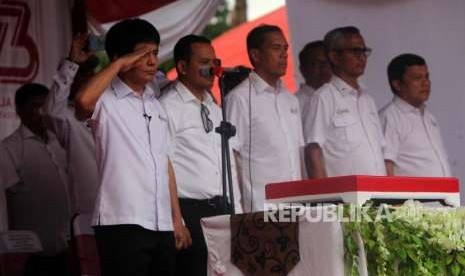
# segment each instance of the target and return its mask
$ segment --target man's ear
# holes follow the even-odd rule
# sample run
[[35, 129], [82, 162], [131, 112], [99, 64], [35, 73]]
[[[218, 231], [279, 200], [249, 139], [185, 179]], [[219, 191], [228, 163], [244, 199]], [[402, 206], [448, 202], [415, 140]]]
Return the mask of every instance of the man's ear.
[[336, 51], [332, 50], [328, 53], [327, 58], [328, 56], [328, 60], [331, 64], [338, 65], [339, 62], [338, 57], [338, 53]]
[[398, 94], [400, 90], [401, 82], [400, 80], [395, 80], [391, 81], [391, 84], [394, 89], [396, 92], [396, 94]]
[[176, 67], [178, 74], [182, 75], [180, 76], [185, 76], [187, 73], [187, 62], [185, 60], [181, 60], [177, 62]]
[[258, 49], [251, 49], [249, 52], [250, 59], [254, 62], [251, 62], [256, 65], [260, 58], [260, 53]]
[[301, 73], [301, 77], [302, 76], [304, 81], [305, 81], [306, 83], [309, 78], [308, 76], [310, 75], [308, 71], [309, 71], [307, 67], [309, 67], [302, 64], [300, 65], [299, 66], [299, 72]]
[[24, 112], [22, 108], [18, 109], [16, 109], [16, 113], [20, 120], [23, 120], [24, 118]]

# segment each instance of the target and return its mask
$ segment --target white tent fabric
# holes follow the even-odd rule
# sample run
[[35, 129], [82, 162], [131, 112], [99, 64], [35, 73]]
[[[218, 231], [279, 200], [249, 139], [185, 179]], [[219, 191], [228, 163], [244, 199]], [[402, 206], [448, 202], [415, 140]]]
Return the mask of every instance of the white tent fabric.
[[[287, 0], [288, 16], [295, 59], [302, 47], [309, 41], [323, 38], [324, 34], [331, 29], [341, 26], [352, 25], [359, 27], [368, 46], [373, 48], [373, 52], [368, 61], [365, 75], [362, 79], [375, 99], [379, 109], [393, 98], [388, 85], [386, 71], [387, 65], [392, 58], [399, 54], [408, 52], [422, 55], [428, 63], [432, 82], [432, 93], [430, 99], [427, 103], [428, 107], [437, 118], [441, 127], [445, 145], [448, 152], [453, 174], [461, 179], [461, 187], [465, 192], [465, 109], [465, 98], [463, 77], [465, 76], [465, 16], [465, 1], [461, 0], [359, 0], [355, 1], [339, 0]], [[465, 204], [465, 193], [461, 192], [461, 205]]]
[[[161, 61], [165, 61], [171, 57], [171, 53], [174, 46], [178, 39], [185, 35], [193, 33], [199, 33], [203, 30], [215, 13], [218, 6], [224, 2], [223, 0], [179, 0], [138, 17], [144, 19], [152, 23], [157, 28], [161, 35], [161, 43], [159, 51], [159, 57]], [[104, 35], [108, 29], [118, 21], [101, 24], [89, 17], [88, 24], [90, 32], [96, 35]]]

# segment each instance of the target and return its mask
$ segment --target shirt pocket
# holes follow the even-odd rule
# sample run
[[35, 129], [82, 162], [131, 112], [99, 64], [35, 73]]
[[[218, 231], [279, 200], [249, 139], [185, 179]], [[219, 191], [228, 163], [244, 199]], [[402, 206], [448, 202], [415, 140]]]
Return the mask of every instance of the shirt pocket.
[[337, 140], [344, 143], [348, 143], [351, 145], [356, 145], [360, 144], [362, 136], [362, 131], [360, 119], [355, 116], [351, 114], [339, 114], [334, 116], [333, 120], [334, 128], [334, 134]]

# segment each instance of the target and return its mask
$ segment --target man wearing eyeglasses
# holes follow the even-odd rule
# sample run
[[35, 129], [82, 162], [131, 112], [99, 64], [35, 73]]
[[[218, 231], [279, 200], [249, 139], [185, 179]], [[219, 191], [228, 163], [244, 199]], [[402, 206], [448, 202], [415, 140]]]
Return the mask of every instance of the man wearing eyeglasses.
[[308, 108], [310, 104], [310, 99], [316, 90], [329, 81], [332, 75], [330, 66], [324, 51], [324, 45], [322, 40], [318, 40], [307, 43], [302, 49], [299, 54], [299, 69], [305, 81], [300, 87], [296, 94], [299, 101], [302, 119], [304, 121], [308, 112]]
[[[226, 199], [222, 197], [222, 164], [221, 137], [215, 130], [222, 120], [221, 110], [215, 103], [209, 91], [213, 85], [214, 77], [210, 70], [218, 63], [214, 49], [209, 40], [203, 36], [187, 35], [178, 41], [174, 49], [174, 58], [178, 79], [160, 100], [167, 113], [172, 142], [172, 147], [169, 154], [172, 161], [176, 178], [182, 214], [186, 224], [192, 234], [192, 246], [177, 253], [177, 275], [196, 275], [203, 276], [207, 274], [207, 251], [200, 224], [200, 218], [225, 214], [223, 203]], [[235, 202], [236, 212], [241, 212], [240, 195], [237, 183], [237, 177], [233, 166], [233, 183], [235, 190]]]
[[327, 33], [324, 39], [325, 50], [334, 75], [330, 81], [317, 90], [312, 98], [304, 127], [305, 140], [307, 144], [306, 152], [308, 171], [311, 178], [320, 178], [336, 176], [360, 174], [367, 175], [385, 175], [386, 171], [382, 154], [382, 149], [384, 142], [376, 106], [373, 99], [367, 92], [365, 87], [358, 82], [358, 78], [363, 75], [368, 57], [372, 50], [366, 47], [362, 36], [356, 27], [349, 26], [334, 29]]

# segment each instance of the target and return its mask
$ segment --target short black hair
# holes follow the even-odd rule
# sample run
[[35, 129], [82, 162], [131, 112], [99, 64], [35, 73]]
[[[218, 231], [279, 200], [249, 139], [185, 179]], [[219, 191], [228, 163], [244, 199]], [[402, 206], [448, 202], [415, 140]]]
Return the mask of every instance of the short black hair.
[[395, 80], [402, 80], [405, 73], [408, 67], [413, 66], [423, 66], [427, 64], [424, 58], [418, 55], [410, 53], [405, 53], [400, 55], [399, 55], [392, 59], [388, 66], [387, 71], [389, 84], [393, 93], [397, 95], [397, 92], [391, 83]]
[[31, 99], [37, 96], [41, 96], [42, 95], [47, 96], [49, 89], [45, 86], [41, 84], [37, 83], [27, 83], [18, 88], [15, 94], [15, 106], [17, 111], [22, 109]]
[[105, 36], [105, 49], [110, 60], [113, 60], [117, 56], [122, 56], [133, 52], [136, 44], [141, 43], [154, 43], [159, 45], [160, 41], [160, 35], [156, 28], [152, 24], [145, 20], [139, 19], [127, 19], [119, 22], [112, 26]]
[[173, 52], [174, 60], [174, 61], [176, 65], [179, 61], [183, 60], [188, 62], [190, 58], [192, 55], [192, 44], [199, 43], [211, 44], [211, 42], [207, 37], [191, 34], [189, 34], [179, 39], [174, 48]]
[[[252, 49], [259, 49], [262, 47], [266, 40], [266, 36], [267, 34], [276, 32], [283, 33], [281, 29], [277, 26], [275, 25], [271, 25], [263, 24], [256, 27], [249, 32], [247, 36], [247, 50], [249, 54]], [[253, 66], [253, 62], [250, 58], [250, 54], [249, 55], [249, 59]]]
[[324, 52], [324, 45], [322, 40], [315, 40], [317, 41], [313, 41], [306, 44], [299, 53], [298, 59], [299, 57], [299, 63], [300, 67], [305, 67], [305, 64], [314, 51], [319, 50], [323, 50]]

